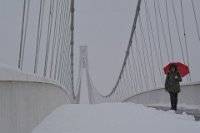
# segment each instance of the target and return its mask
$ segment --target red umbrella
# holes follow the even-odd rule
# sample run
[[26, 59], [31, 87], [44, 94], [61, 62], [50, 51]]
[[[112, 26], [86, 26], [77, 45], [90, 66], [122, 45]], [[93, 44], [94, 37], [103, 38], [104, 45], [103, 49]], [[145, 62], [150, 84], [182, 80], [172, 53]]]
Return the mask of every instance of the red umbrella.
[[189, 70], [188, 66], [182, 63], [178, 62], [172, 62], [170, 63], [166, 66], [164, 68], [164, 73], [167, 74], [170, 67], [174, 64], [176, 65], [179, 73], [180, 73], [181, 77], [183, 77], [187, 75], [188, 73], [189, 75]]

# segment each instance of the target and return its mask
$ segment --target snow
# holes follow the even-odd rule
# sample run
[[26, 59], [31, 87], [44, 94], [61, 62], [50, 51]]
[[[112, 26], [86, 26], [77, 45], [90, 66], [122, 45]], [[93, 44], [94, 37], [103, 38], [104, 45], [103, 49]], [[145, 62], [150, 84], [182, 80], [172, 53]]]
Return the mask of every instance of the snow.
[[111, 104], [107, 104], [85, 105], [81, 104], [77, 105], [65, 105], [58, 108], [52, 113], [39, 125], [31, 133], [134, 133], [132, 132], [139, 133], [200, 133], [200, 121], [194, 121], [194, 117], [186, 114], [186, 113], [181, 114], [177, 114], [173, 111], [168, 111], [166, 112], [158, 110], [152, 108], [148, 108], [142, 105], [130, 103], [120, 103]]
[[[193, 109], [196, 110], [194, 109], [199, 110], [200, 110], [200, 105], [190, 105], [183, 103], [179, 103], [178, 106], [178, 108]], [[171, 107], [169, 103], [161, 103], [157, 104], [148, 104], [148, 106], [154, 106], [157, 107], [155, 106], [160, 107], [158, 106], [166, 107], [170, 108]], [[193, 103], [194, 103], [194, 102], [193, 101]]]

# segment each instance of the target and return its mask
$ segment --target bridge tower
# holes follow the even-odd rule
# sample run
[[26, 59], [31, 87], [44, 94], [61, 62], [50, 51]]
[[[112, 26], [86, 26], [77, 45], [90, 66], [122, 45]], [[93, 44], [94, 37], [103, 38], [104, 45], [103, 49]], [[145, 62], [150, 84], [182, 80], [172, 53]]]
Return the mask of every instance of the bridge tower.
[[80, 90], [80, 103], [91, 103], [90, 92], [88, 88], [89, 88], [90, 82], [89, 70], [88, 55], [87, 46], [80, 46], [80, 51], [79, 56], [80, 54], [79, 61], [79, 70], [78, 81], [77, 85], [78, 89], [76, 90]]

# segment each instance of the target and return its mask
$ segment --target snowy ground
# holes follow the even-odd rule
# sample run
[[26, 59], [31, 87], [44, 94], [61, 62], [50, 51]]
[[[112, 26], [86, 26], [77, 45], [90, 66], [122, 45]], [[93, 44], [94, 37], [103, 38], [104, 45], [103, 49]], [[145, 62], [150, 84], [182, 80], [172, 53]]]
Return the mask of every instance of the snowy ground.
[[130, 103], [119, 103], [117, 104], [109, 104], [87, 105], [65, 105], [57, 109], [51, 114], [37, 127], [31, 133], [135, 133], [194, 133], [200, 133], [200, 122], [194, 121], [194, 117], [190, 116], [185, 113], [181, 114], [177, 114], [173, 111], [167, 111], [167, 112], [155, 110], [156, 109], [144, 107], [143, 105], [138, 105]]
[[[191, 105], [178, 103], [178, 108], [182, 108], [191, 109], [196, 109], [200, 110], [200, 105]], [[147, 106], [161, 106], [170, 108], [171, 107], [170, 103], [164, 104], [163, 102], [162, 104], [160, 103], [158, 104], [150, 104]]]

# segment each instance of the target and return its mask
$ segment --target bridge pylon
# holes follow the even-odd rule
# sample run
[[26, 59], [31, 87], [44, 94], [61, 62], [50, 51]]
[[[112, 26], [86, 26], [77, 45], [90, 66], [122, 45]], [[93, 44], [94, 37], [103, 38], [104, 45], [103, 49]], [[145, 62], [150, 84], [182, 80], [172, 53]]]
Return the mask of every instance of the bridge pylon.
[[78, 87], [77, 90], [80, 90], [80, 98], [81, 96], [80, 100], [82, 98], [83, 92], [82, 84], [83, 84], [85, 83], [81, 81], [85, 78], [86, 80], [86, 89], [87, 89], [84, 95], [88, 95], [87, 96], [84, 97], [85, 100], [87, 97], [88, 96], [88, 102], [91, 103], [92, 103], [92, 89], [89, 89], [92, 87], [89, 71], [88, 51], [87, 48], [89, 47], [85, 46], [80, 46], [80, 51], [79, 56], [80, 54], [79, 61], [79, 72], [77, 86]]

